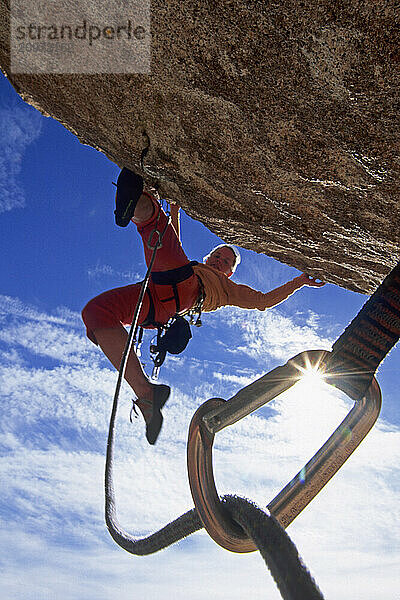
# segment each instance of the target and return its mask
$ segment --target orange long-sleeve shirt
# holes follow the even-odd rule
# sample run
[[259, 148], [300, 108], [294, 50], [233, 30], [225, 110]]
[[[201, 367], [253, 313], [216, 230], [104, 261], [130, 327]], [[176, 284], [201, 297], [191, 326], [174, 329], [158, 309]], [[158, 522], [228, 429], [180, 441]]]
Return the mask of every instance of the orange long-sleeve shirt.
[[198, 264], [193, 266], [194, 271], [200, 278], [203, 284], [205, 292], [205, 298], [202, 311], [206, 312], [213, 311], [220, 307], [229, 305], [249, 309], [257, 309], [261, 311], [278, 304], [289, 296], [300, 287], [294, 280], [290, 281], [276, 289], [266, 293], [261, 292], [242, 284], [237, 284], [229, 279], [227, 276], [214, 268], [204, 264]]

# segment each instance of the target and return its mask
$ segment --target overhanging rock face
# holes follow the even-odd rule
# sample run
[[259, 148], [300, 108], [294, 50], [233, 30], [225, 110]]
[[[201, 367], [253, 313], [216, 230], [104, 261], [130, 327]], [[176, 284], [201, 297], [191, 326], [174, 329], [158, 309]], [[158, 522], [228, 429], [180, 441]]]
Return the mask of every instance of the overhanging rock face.
[[151, 185], [157, 183], [163, 196], [177, 201], [191, 216], [199, 220], [226, 241], [272, 256], [305, 272], [355, 291], [371, 292], [400, 257], [399, 136], [400, 75], [400, 16], [397, 1], [353, 0], [337, 3], [327, 0], [268, 2], [229, 0], [199, 3], [186, 0], [152, 1], [152, 63], [150, 75], [31, 75], [10, 73], [9, 57], [9, 2], [0, 0], [1, 31], [0, 64], [12, 84], [25, 100], [62, 123], [84, 143], [92, 145], [120, 165], [138, 168], [140, 155], [148, 137], [151, 145], [146, 160]]

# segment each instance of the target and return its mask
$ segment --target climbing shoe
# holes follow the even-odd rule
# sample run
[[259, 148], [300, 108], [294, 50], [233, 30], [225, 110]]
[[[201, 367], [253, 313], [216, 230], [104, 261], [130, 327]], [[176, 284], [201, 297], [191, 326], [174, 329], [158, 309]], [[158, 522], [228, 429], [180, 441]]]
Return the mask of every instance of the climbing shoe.
[[121, 171], [117, 180], [116, 205], [116, 210], [114, 211], [116, 224], [121, 227], [126, 227], [129, 223], [134, 214], [137, 203], [143, 191], [143, 178], [124, 166]]
[[161, 429], [163, 421], [163, 417], [161, 413], [161, 409], [169, 398], [170, 392], [170, 386], [160, 384], [154, 387], [154, 391], [152, 407], [152, 416], [150, 420], [146, 425], [146, 438], [150, 445], [154, 445], [157, 439]]
[[[150, 445], [154, 445], [157, 439], [161, 429], [163, 421], [163, 417], [161, 413], [162, 408], [168, 399], [170, 394], [170, 387], [166, 385], [157, 385], [153, 384], [153, 400], [141, 399], [140, 402], [146, 404], [144, 409], [146, 413], [151, 410], [151, 417], [146, 424], [146, 438]], [[133, 411], [137, 416], [136, 405], [138, 405], [138, 400], [133, 400], [133, 406], [131, 412], [131, 423], [132, 421], [132, 417]], [[143, 406], [141, 410], [143, 414]]]

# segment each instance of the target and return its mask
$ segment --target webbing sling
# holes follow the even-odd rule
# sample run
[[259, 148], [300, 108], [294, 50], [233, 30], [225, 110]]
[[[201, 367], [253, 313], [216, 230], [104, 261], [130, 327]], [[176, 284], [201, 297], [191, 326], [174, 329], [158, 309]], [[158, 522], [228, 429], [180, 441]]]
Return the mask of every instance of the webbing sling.
[[348, 393], [355, 399], [363, 398], [380, 363], [397, 342], [400, 336], [400, 262], [388, 275], [334, 344], [332, 349], [332, 353], [327, 362], [327, 372], [329, 376], [329, 383], [333, 383], [342, 389], [344, 384]]

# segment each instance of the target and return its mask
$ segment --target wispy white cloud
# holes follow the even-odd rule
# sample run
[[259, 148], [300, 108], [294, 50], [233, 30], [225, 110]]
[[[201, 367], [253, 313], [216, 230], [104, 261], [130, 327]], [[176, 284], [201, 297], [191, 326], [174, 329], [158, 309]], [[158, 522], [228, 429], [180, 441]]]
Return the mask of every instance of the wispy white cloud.
[[20, 106], [9, 108], [0, 107], [0, 136], [2, 141], [0, 149], [0, 212], [8, 211], [14, 208], [24, 206], [25, 202], [24, 192], [18, 179], [21, 168], [21, 160], [28, 146], [39, 137], [41, 130], [41, 115], [30, 107], [26, 106]]
[[298, 324], [294, 319], [282, 314], [277, 307], [264, 312], [252, 311], [245, 311], [235, 308], [230, 308], [217, 313], [226, 328], [230, 328], [240, 332], [241, 342], [233, 345], [234, 350], [242, 353], [259, 361], [266, 358], [285, 361], [303, 350], [318, 349], [330, 349], [333, 341], [318, 332], [317, 323], [311, 316], [302, 324]]
[[17, 348], [24, 348], [32, 354], [50, 358], [63, 363], [75, 363], [86, 364], [89, 360], [97, 362], [100, 357], [94, 350], [94, 346], [82, 336], [82, 321], [79, 315], [65, 308], [58, 309], [55, 315], [48, 315], [30, 306], [24, 306], [19, 300], [6, 296], [0, 296], [0, 322], [2, 326], [0, 333], [0, 341], [7, 346], [8, 352], [17, 352]]
[[87, 272], [89, 279], [97, 280], [109, 277], [115, 278], [116, 277], [121, 280], [125, 280], [131, 282], [141, 281], [142, 277], [138, 272], [130, 271], [119, 271], [115, 270], [112, 266], [105, 264], [97, 264], [95, 267], [89, 268]]
[[82, 362], [88, 353], [88, 345], [84, 339], [74, 332], [67, 331], [63, 328], [50, 323], [43, 323], [39, 326], [36, 324], [21, 324], [4, 328], [0, 333], [0, 341], [8, 344], [11, 346], [18, 345], [30, 350], [37, 354], [66, 362]]
[[42, 321], [64, 325], [80, 325], [81, 320], [78, 314], [65, 307], [60, 307], [52, 314], [43, 313], [35, 307], [23, 303], [17, 298], [4, 295], [0, 295], [0, 319], [5, 323], [9, 317], [13, 317], [17, 319], [28, 319], [32, 321]]
[[[218, 600], [229, 596], [235, 600], [246, 594], [251, 580], [253, 599], [280, 597], [258, 554], [241, 556], [224, 552], [202, 532], [153, 557], [140, 558], [129, 556], [111, 542], [103, 522], [103, 472], [107, 425], [117, 373], [100, 360], [101, 353], [84, 339], [84, 334], [60, 314], [51, 316], [16, 303], [2, 303], [7, 335], [2, 337], [5, 352], [17, 359], [13, 365], [6, 361], [0, 372], [3, 416], [0, 432], [2, 499], [1, 510], [7, 525], [0, 534], [7, 576], [2, 582], [3, 596], [29, 600], [39, 597], [45, 580], [47, 596], [64, 598], [67, 584], [71, 600], [84, 597], [108, 600], [117, 591], [122, 599], [140, 596], [150, 600], [161, 597], [182, 600], [189, 594], [196, 600], [210, 593]], [[400, 432], [392, 423], [378, 422], [361, 446], [288, 530], [327, 598], [345, 599], [350, 595], [367, 600], [395, 600], [397, 592], [396, 548], [399, 544], [398, 529], [392, 525], [399, 518], [397, 497], [400, 478]], [[128, 420], [131, 393], [127, 387], [123, 388], [117, 427], [115, 474], [118, 513], [121, 525], [137, 537], [152, 532], [193, 506], [186, 475], [186, 435], [193, 412], [207, 398], [220, 395], [227, 398], [260, 374], [260, 357], [271, 362], [273, 340], [279, 342], [282, 325], [297, 328], [289, 318], [270, 328], [269, 345], [260, 344], [261, 350], [251, 353], [245, 372], [230, 361], [230, 354], [219, 353], [217, 366], [190, 353], [168, 363], [162, 374], [174, 389], [164, 412], [165, 422], [158, 444], [151, 448], [144, 439], [144, 427], [140, 418], [131, 425]], [[215, 473], [219, 494], [232, 493], [246, 496], [265, 506], [321, 445], [350, 409], [350, 403], [332, 388], [311, 388], [304, 382], [274, 401], [269, 409], [264, 409], [217, 434], [214, 451]], [[226, 342], [238, 341], [244, 355], [249, 334], [241, 325], [238, 315], [230, 314]], [[300, 329], [306, 341], [320, 345], [324, 341], [310, 323]], [[297, 345], [289, 340], [279, 355], [284, 361], [297, 351]], [[44, 355], [46, 345], [51, 348], [52, 366], [37, 365], [34, 361]], [[253, 323], [253, 334], [257, 340], [266, 323], [262, 313]], [[15, 329], [25, 341], [20, 345], [11, 335], [16, 326], [23, 329]], [[210, 328], [207, 333], [215, 344], [218, 330]], [[218, 572], [211, 571], [211, 564], [219, 564]], [[28, 325], [36, 333], [27, 336]], [[212, 575], [212, 590], [207, 583]]]
[[248, 385], [254, 381], [254, 373], [246, 375], [239, 375], [224, 373], [218, 371], [213, 373], [213, 375], [216, 379], [221, 381], [225, 383], [228, 381], [243, 387]]

